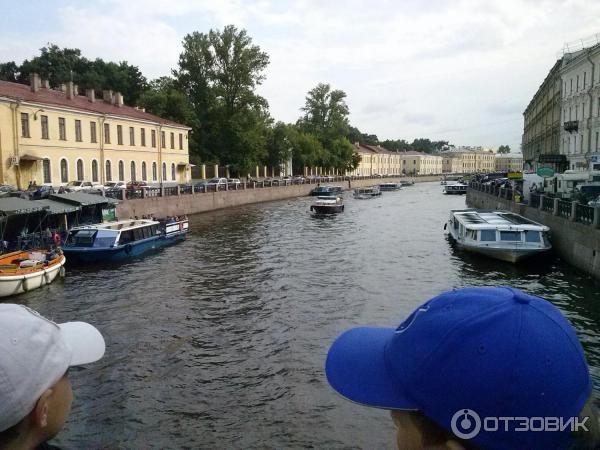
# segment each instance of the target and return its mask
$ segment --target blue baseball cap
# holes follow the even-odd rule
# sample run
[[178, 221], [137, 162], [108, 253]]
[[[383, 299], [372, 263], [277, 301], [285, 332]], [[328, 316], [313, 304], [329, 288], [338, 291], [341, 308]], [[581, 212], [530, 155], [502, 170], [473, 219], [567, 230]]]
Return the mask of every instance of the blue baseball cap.
[[[545, 300], [508, 287], [458, 289], [444, 293], [430, 300], [418, 308], [396, 328], [360, 327], [347, 331], [337, 338], [329, 350], [326, 363], [326, 373], [329, 384], [341, 395], [357, 403], [386, 409], [419, 411], [445, 429], [486, 449], [558, 449], [567, 447], [570, 442], [570, 428], [566, 427], [561, 431], [532, 431], [540, 427], [539, 418], [556, 418], [566, 424], [570, 418], [577, 417], [592, 391], [592, 382], [584, 354], [574, 329], [555, 306]], [[529, 418], [528, 425], [519, 420], [499, 421], [493, 418]], [[516, 431], [525, 427], [531, 431]]]

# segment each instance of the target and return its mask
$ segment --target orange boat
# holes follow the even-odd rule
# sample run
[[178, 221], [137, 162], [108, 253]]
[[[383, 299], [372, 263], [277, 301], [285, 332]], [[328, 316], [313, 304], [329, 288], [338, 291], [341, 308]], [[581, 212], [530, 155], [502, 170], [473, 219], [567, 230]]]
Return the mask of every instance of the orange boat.
[[64, 266], [66, 259], [62, 253], [54, 251], [40, 250], [32, 251], [17, 251], [0, 256], [0, 297], [4, 297], [18, 294], [30, 291], [52, 282], [59, 274], [64, 275]]

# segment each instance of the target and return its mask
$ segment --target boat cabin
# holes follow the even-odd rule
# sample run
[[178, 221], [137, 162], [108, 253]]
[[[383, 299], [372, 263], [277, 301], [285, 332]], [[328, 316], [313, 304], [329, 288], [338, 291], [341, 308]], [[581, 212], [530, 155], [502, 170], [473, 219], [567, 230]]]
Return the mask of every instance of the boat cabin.
[[129, 220], [75, 228], [70, 231], [65, 247], [82, 247], [109, 248], [128, 244], [161, 235], [160, 223], [155, 220]]

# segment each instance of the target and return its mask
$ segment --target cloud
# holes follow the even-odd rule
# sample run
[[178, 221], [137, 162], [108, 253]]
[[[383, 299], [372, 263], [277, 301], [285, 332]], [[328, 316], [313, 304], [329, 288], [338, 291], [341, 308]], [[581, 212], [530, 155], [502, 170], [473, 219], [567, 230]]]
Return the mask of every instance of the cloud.
[[292, 122], [299, 117], [306, 93], [319, 82], [328, 82], [347, 93], [352, 123], [364, 132], [375, 133], [381, 138], [404, 138], [408, 140], [429, 135], [438, 139], [448, 137], [456, 144], [493, 145], [508, 144], [517, 149], [522, 132], [522, 112], [553, 64], [563, 44], [599, 32], [597, 18], [600, 14], [600, 3], [583, 0], [434, 0], [427, 2], [412, 0], [397, 2], [390, 0], [323, 2], [315, 0], [143, 0], [82, 2], [74, 0], [49, 0], [44, 9], [26, 4], [6, 4], [0, 22], [0, 60], [21, 60], [35, 55], [40, 47], [48, 43], [80, 48], [87, 57], [128, 62], [138, 66], [149, 79], [168, 74], [177, 64], [183, 36], [193, 31], [205, 32], [231, 23], [247, 29], [254, 42], [269, 54], [271, 62], [259, 92], [268, 99], [274, 119]]

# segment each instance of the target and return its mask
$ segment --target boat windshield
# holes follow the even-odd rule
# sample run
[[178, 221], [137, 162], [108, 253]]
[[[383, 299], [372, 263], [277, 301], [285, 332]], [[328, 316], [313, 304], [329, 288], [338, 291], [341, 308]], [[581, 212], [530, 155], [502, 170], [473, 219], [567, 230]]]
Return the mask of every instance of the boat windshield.
[[118, 232], [111, 230], [81, 229], [83, 230], [75, 230], [70, 233], [67, 245], [75, 247], [83, 247], [106, 248], [114, 245]]
[[501, 241], [521, 241], [521, 232], [519, 231], [500, 231], [500, 237]]
[[483, 241], [496, 241], [496, 231], [495, 229], [493, 230], [480, 230], [480, 240]]
[[113, 230], [98, 230], [94, 243], [93, 247], [100, 247], [104, 248], [114, 246], [118, 232]]
[[541, 240], [539, 231], [530, 230], [526, 230], [525, 233], [525, 238], [526, 242], [535, 243], [539, 243]]

